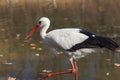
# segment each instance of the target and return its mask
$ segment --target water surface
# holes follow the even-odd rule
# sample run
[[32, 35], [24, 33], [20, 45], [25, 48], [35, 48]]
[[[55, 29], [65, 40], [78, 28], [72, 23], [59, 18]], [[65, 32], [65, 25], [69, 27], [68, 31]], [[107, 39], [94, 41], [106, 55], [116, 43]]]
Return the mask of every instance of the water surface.
[[[51, 22], [51, 26], [49, 30], [49, 31], [53, 29], [60, 28], [75, 27], [85, 29], [111, 38], [120, 44], [120, 22], [119, 24], [120, 18], [120, 11], [118, 10], [120, 3], [119, 5], [119, 0], [111, 1], [106, 0], [106, 1], [100, 0], [102, 1], [94, 1], [90, 0], [86, 2], [85, 0], [80, 0], [76, 1], [72, 0], [43, 0], [45, 1], [39, 0], [30, 1], [28, 0], [23, 1], [21, 0], [1, 0], [0, 7], [0, 80], [7, 80], [9, 76], [14, 77], [12, 78], [16, 77], [19, 80], [38, 80], [42, 75], [39, 73], [45, 74], [44, 71], [52, 71], [50, 72], [62, 71], [70, 69], [71, 67], [69, 60], [63, 55], [56, 57], [52, 55], [43, 47], [41, 39], [39, 36], [39, 32], [38, 32], [29, 40], [24, 40], [24, 39], [27, 34], [37, 22], [38, 21], [40, 17], [45, 16], [50, 18]], [[97, 53], [91, 54], [85, 57], [86, 58], [82, 58], [78, 61], [79, 71], [79, 80], [120, 80], [120, 67], [119, 67], [114, 64], [120, 64], [120, 54], [118, 53], [112, 52], [105, 49], [102, 53]], [[74, 75], [70, 74], [68, 75], [62, 75], [51, 78], [49, 79], [52, 80], [72, 80], [74, 79]]]

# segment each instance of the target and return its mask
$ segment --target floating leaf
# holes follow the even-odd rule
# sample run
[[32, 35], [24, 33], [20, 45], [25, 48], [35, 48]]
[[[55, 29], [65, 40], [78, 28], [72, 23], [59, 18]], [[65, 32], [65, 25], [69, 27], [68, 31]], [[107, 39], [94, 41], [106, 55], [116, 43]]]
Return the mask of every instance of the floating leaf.
[[120, 48], [116, 50], [116, 52], [120, 52]]
[[16, 78], [12, 77], [8, 77], [8, 80], [16, 80]]
[[16, 39], [20, 39], [21, 34], [16, 34]]
[[31, 49], [36, 49], [36, 47], [31, 47]]
[[41, 55], [37, 53], [34, 55], [38, 56]]
[[30, 46], [35, 47], [37, 45], [35, 43], [31, 43]]
[[106, 59], [106, 61], [111, 61], [111, 59]]
[[43, 49], [41, 48], [37, 48], [37, 50], [41, 51]]
[[49, 70], [46, 69], [42, 70], [42, 72], [46, 72], [47, 73], [52, 72], [52, 70]]
[[25, 44], [21, 44], [21, 46], [25, 46]]
[[3, 40], [6, 42], [8, 42], [8, 39]]
[[118, 63], [114, 63], [114, 66], [119, 67], [120, 67], [120, 64]]
[[6, 30], [3, 28], [1, 28], [0, 31], [4, 32]]
[[3, 63], [7, 65], [12, 65], [14, 63], [8, 62]]
[[24, 40], [25, 43], [28, 43], [30, 41], [28, 40]]
[[42, 43], [42, 41], [39, 41], [39, 43]]
[[64, 18], [64, 20], [68, 20], [68, 18]]
[[3, 57], [3, 54], [0, 54], [0, 57]]
[[106, 75], [109, 76], [110, 74], [111, 73], [107, 72]]

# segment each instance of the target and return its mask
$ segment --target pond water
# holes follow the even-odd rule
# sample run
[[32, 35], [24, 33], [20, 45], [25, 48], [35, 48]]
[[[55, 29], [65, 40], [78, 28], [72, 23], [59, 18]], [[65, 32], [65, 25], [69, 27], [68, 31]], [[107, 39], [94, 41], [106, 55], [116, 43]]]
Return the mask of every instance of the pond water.
[[[22, 80], [39, 80], [41, 76], [44, 76], [41, 74], [47, 74], [47, 72], [54, 72], [67, 70], [72, 68], [69, 61], [63, 54], [58, 57], [53, 56], [55, 55], [51, 55], [43, 45], [40, 37], [39, 36], [39, 32], [38, 32], [29, 39], [31, 40], [25, 40], [25, 37], [27, 34], [37, 22], [38, 21], [40, 17], [45, 16], [50, 18], [51, 22], [51, 26], [49, 30], [49, 31], [53, 29], [60, 28], [75, 27], [84, 29], [100, 34], [104, 36], [108, 36], [114, 40], [119, 44], [120, 44], [120, 25], [119, 23], [120, 19], [120, 15], [118, 15], [120, 12], [116, 9], [118, 6], [117, 2], [113, 4], [112, 5], [112, 1], [107, 3], [103, 1], [101, 2], [97, 2], [95, 3], [89, 0], [88, 2], [84, 2], [84, 0], [80, 0], [76, 1], [72, 0], [43, 0], [45, 1], [39, 0], [30, 1], [28, 0], [23, 1], [21, 0], [1, 0], [0, 7], [0, 80], [9, 80], [8, 77], [12, 77], [13, 79]], [[91, 54], [83, 58], [79, 59], [78, 63], [79, 69], [79, 80], [120, 80], [120, 53], [118, 53], [112, 52], [106, 49], [103, 51], [104, 52]], [[74, 80], [74, 76], [71, 74], [67, 75], [62, 75], [51, 78], [48, 79], [50, 80]], [[110, 9], [108, 8], [107, 10], [105, 5], [108, 5], [109, 7], [113, 6], [114, 7]], [[99, 3], [99, 6], [93, 7]], [[94, 6], [92, 6], [93, 3]]]

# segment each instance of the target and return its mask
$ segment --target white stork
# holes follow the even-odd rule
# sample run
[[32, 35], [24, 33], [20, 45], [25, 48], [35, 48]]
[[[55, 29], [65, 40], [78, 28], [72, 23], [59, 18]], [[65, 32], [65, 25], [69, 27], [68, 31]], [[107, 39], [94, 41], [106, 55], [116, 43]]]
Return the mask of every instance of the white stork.
[[40, 31], [40, 35], [43, 41], [43, 42], [45, 45], [50, 51], [51, 52], [57, 55], [62, 51], [69, 59], [71, 63], [72, 67], [72, 70], [70, 70], [63, 72], [59, 72], [47, 74], [47, 75], [41, 78], [41, 80], [43, 80], [49, 77], [55, 76], [61, 74], [63, 74], [74, 73], [75, 75], [76, 80], [78, 80], [78, 68], [76, 62], [79, 58], [83, 57], [92, 52], [95, 52], [95, 49], [98, 48], [107, 48], [113, 51], [114, 51], [119, 47], [116, 42], [115, 42], [109, 38], [100, 36], [93, 33], [91, 33], [85, 30], [77, 28], [69, 28], [59, 29], [53, 30], [47, 33], [46, 32], [48, 29], [50, 25], [50, 20], [48, 18], [44, 17], [42, 17], [38, 22], [37, 24], [32, 30], [26, 37], [27, 40], [33, 33], [34, 33], [38, 30], [41, 29]]

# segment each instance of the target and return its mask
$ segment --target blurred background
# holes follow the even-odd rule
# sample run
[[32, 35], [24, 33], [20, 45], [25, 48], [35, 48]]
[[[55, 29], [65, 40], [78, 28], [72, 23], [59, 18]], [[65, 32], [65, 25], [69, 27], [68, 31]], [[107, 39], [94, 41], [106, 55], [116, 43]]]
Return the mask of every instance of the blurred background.
[[[49, 31], [53, 29], [62, 28], [72, 27], [85, 29], [111, 38], [117, 42], [120, 46], [120, 0], [0, 0], [0, 80], [39, 80], [41, 76], [47, 73], [48, 72], [53, 72], [66, 70], [71, 68], [69, 61], [64, 55], [60, 55], [59, 57], [55, 57], [48, 52], [43, 46], [41, 39], [39, 36], [39, 32], [32, 36], [30, 40], [24, 40], [25, 37], [28, 33], [33, 27], [36, 24], [40, 17], [46, 16], [46, 17], [50, 18], [51, 22], [51, 26], [49, 30]], [[84, 58], [82, 58], [78, 61], [79, 69], [79, 80], [120, 80], [120, 53], [111, 52], [111, 51], [105, 49], [102, 53], [97, 53], [89, 55]], [[74, 76], [70, 74], [71, 75], [62, 75], [51, 78], [48, 79], [50, 80], [74, 80]]]

